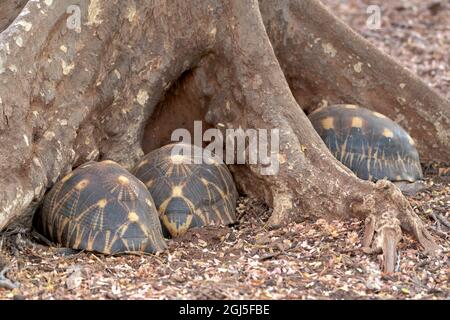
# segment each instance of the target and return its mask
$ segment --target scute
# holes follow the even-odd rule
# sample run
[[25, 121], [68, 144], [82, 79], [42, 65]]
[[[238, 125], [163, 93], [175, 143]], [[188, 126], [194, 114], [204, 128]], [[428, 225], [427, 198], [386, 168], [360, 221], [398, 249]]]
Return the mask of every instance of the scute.
[[90, 162], [79, 167], [65, 178], [55, 184], [46, 196], [42, 209], [35, 217], [34, 223], [37, 230], [50, 240], [62, 246], [107, 254], [113, 254], [124, 253], [142, 250], [151, 253], [164, 250], [166, 246], [162, 234], [162, 230], [155, 207], [149, 206], [147, 202], [151, 199], [151, 195], [141, 182], [119, 165], [111, 161]]
[[374, 181], [385, 179], [393, 181], [404, 181], [413, 182], [419, 180], [423, 177], [418, 153], [413, 141], [407, 132], [396, 123], [382, 114], [354, 105], [350, 108], [346, 105], [334, 105], [318, 109], [308, 116], [314, 127], [334, 156], [355, 173], [359, 178]]
[[[226, 165], [215, 160], [211, 164], [203, 163], [195, 163], [194, 159], [198, 159], [201, 152], [211, 161], [212, 157], [202, 149], [196, 146], [184, 145], [185, 148], [190, 148], [192, 154], [174, 155], [172, 151], [181, 144], [171, 144], [153, 151], [144, 157], [132, 172], [138, 178], [148, 187], [158, 209], [164, 232], [174, 237], [185, 233], [189, 228], [198, 227], [210, 224], [230, 224], [236, 222], [235, 212], [237, 197], [237, 191], [231, 175]], [[180, 161], [187, 158], [191, 163]]]

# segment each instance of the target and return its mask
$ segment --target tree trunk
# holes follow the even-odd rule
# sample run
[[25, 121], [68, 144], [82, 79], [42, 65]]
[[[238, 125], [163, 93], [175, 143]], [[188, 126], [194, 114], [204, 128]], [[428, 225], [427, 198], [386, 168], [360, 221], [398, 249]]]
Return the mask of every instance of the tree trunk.
[[[331, 218], [354, 216], [367, 220], [365, 246], [374, 241], [374, 249], [386, 252], [385, 269], [391, 270], [396, 245], [400, 238], [400, 226], [413, 233], [423, 246], [429, 250], [437, 248], [407, 201], [393, 184], [382, 180], [376, 184], [359, 179], [332, 156], [313, 128], [299, 105], [312, 100], [311, 92], [329, 99], [338, 91], [312, 85], [320, 73], [310, 73], [298, 62], [287, 57], [288, 50], [297, 48], [295, 56], [304, 56], [304, 60], [315, 64], [306, 46], [277, 45], [276, 36], [269, 40], [257, 1], [178, 1], [60, 0], [55, 1], [31, 1], [26, 4], [22, 16], [0, 34], [0, 119], [0, 230], [15, 222], [25, 223], [47, 188], [75, 166], [89, 160], [112, 159], [129, 168], [147, 151], [168, 142], [171, 130], [191, 123], [194, 119], [203, 120], [205, 127], [231, 128], [280, 129], [280, 172], [276, 175], [262, 175], [260, 165], [236, 165], [231, 168], [242, 192], [264, 199], [274, 209], [269, 224], [275, 226], [294, 220], [301, 215]], [[270, 30], [283, 30], [299, 41], [310, 32], [324, 39], [328, 36], [317, 30], [315, 11], [323, 8], [315, 1], [284, 1], [282, 8], [277, 0], [261, 3]], [[370, 46], [364, 50], [358, 45], [362, 40], [353, 34], [336, 34], [333, 44], [339, 53], [341, 41], [352, 41], [361, 58], [375, 59], [380, 53]], [[406, 89], [405, 99], [421, 102], [425, 91], [432, 101], [443, 101], [419, 81], [413, 80]], [[285, 21], [298, 28], [296, 15], [277, 23], [277, 15], [271, 17], [270, 6], [277, 12], [302, 12], [302, 28], [311, 28], [311, 32], [286, 28]], [[312, 91], [308, 92], [291, 82], [292, 93], [278, 60], [285, 69], [294, 68]], [[390, 80], [378, 72], [378, 64], [372, 63], [374, 71], [366, 74], [379, 83], [398, 85], [398, 78]], [[66, 9], [74, 5], [81, 9], [81, 28], [69, 28], [67, 22], [77, 18]], [[326, 64], [329, 74], [342, 75], [344, 66], [329, 59]], [[383, 108], [364, 88], [358, 93], [359, 101], [375, 101], [372, 107]], [[407, 119], [419, 107], [397, 109]], [[436, 140], [442, 153], [448, 152], [448, 142]], [[424, 125], [436, 114], [421, 118]], [[344, 97], [356, 99], [356, 92]]]
[[0, 3], [0, 32], [1, 32], [9, 26], [18, 15], [23, 8], [27, 2], [27, 0], [2, 0]]

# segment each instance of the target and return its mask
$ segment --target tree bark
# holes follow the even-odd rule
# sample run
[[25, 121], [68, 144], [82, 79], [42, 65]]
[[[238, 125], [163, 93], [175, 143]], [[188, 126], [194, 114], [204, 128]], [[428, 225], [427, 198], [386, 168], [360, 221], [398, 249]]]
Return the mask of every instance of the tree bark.
[[23, 8], [27, 2], [27, 0], [2, 0], [0, 3], [0, 32], [1, 32], [9, 26], [18, 15]]
[[[276, 175], [262, 175], [260, 165], [236, 165], [231, 168], [242, 192], [264, 199], [274, 209], [269, 225], [276, 226], [297, 219], [301, 214], [330, 218], [356, 216], [367, 220], [366, 247], [374, 242], [376, 251], [382, 249], [386, 254], [386, 270], [391, 270], [396, 245], [400, 238], [400, 226], [413, 233], [426, 250], [436, 249], [432, 239], [407, 201], [395, 186], [385, 180], [376, 184], [360, 180], [333, 157], [313, 128], [291, 92], [273, 45], [267, 34], [257, 1], [180, 1], [59, 0], [57, 1], [29, 1], [22, 12], [26, 12], [0, 35], [0, 108], [2, 112], [0, 125], [0, 229], [29, 217], [47, 189], [71, 168], [89, 160], [112, 159], [130, 169], [145, 152], [167, 142], [170, 131], [196, 119], [202, 120], [206, 127], [231, 128], [280, 129], [280, 172]], [[81, 10], [82, 29], [68, 29], [66, 8], [76, 4]], [[298, 6], [303, 10], [315, 10], [315, 1], [284, 1], [286, 9]], [[409, 92], [411, 99], [420, 99], [424, 89]], [[262, 7], [278, 6], [278, 1], [267, 1]], [[306, 71], [296, 64], [292, 64], [307, 79]], [[337, 74], [340, 64], [327, 66]], [[298, 102], [303, 94], [294, 88]], [[304, 19], [317, 19], [308, 13]]]

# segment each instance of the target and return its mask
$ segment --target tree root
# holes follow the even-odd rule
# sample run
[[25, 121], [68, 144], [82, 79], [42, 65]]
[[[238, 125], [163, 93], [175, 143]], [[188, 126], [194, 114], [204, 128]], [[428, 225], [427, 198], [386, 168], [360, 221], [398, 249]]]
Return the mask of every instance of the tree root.
[[[388, 198], [389, 202], [396, 205], [395, 209], [380, 210], [374, 211], [376, 201], [373, 198], [360, 208], [372, 213], [366, 218], [366, 228], [363, 243], [366, 252], [383, 253], [383, 268], [385, 272], [393, 272], [396, 258], [396, 247], [402, 236], [402, 229], [412, 234], [415, 238], [422, 246], [427, 254], [439, 254], [439, 247], [427, 229], [422, 221], [413, 211], [411, 206], [399, 189], [390, 182], [385, 180], [380, 180], [375, 185], [377, 190], [382, 192], [383, 196]], [[381, 216], [374, 212], [382, 212]]]
[[[373, 183], [362, 181], [333, 157], [296, 101], [310, 101], [311, 96], [361, 94], [360, 102], [374, 102], [374, 108], [384, 104], [376, 97], [383, 97], [383, 91], [374, 92], [369, 86], [355, 90], [352, 84], [336, 92], [341, 73], [347, 73], [347, 61], [336, 58], [350, 49], [341, 47], [344, 43], [358, 43], [357, 56], [369, 58], [375, 70], [351, 75], [349, 83], [366, 83], [368, 78], [382, 84], [377, 90], [397, 88], [400, 81], [407, 85], [404, 94], [406, 101], [417, 101], [413, 114], [417, 114], [422, 97], [429, 97], [430, 105], [442, 111], [442, 124], [447, 117], [446, 104], [417, 79], [412, 79], [373, 48], [367, 49], [360, 39], [344, 30], [345, 42], [339, 34], [318, 33], [317, 26], [324, 27], [321, 18], [333, 19], [316, 0], [284, 0], [277, 14], [285, 12], [281, 26], [295, 27], [285, 32], [287, 43], [302, 49], [289, 51], [289, 58], [294, 58], [291, 71], [302, 76], [306, 83], [318, 85], [307, 93], [300, 90], [303, 86], [290, 88], [280, 63], [288, 61], [277, 37], [270, 40], [257, 1], [202, 1], [194, 3], [179, 1], [130, 1], [124, 6], [117, 0], [97, 0], [93, 8], [81, 0], [80, 9], [83, 19], [83, 32], [66, 29], [66, 8], [73, 3], [68, 0], [58, 0], [41, 7], [39, 1], [29, 1], [26, 6], [26, 21], [16, 21], [0, 35], [0, 79], [4, 85], [0, 86], [0, 138], [3, 148], [0, 153], [0, 230], [27, 213], [31, 203], [40, 201], [45, 191], [73, 166], [89, 160], [108, 159], [115, 160], [127, 167], [132, 167], [143, 153], [143, 135], [155, 108], [164, 101], [174, 106], [164, 105], [167, 110], [189, 110], [201, 104], [204, 120], [209, 127], [279, 130], [279, 150], [272, 153], [279, 161], [279, 172], [274, 175], [262, 175], [263, 166], [248, 164], [231, 168], [241, 191], [263, 200], [274, 209], [268, 224], [274, 227], [294, 221], [301, 215], [333, 219], [354, 216], [368, 221], [364, 245], [375, 250], [382, 250], [385, 256], [383, 264], [386, 270], [392, 271], [396, 253], [395, 248], [401, 237], [400, 227], [414, 235], [428, 253], [438, 247], [400, 191], [388, 182]], [[379, 58], [394, 72], [401, 75], [397, 83], [388, 82], [373, 60]], [[175, 99], [165, 99], [171, 88], [184, 74], [186, 81]], [[447, 134], [444, 126], [435, 154], [448, 154]], [[428, 117], [417, 116], [428, 124], [427, 134], [435, 134], [434, 124], [441, 115], [436, 114]], [[397, 101], [397, 90], [390, 93], [386, 111]], [[305, 50], [310, 34], [315, 34], [313, 41], [314, 50]], [[261, 1], [266, 8], [279, 7], [277, 1]], [[320, 70], [327, 68], [326, 72], [312, 74], [309, 61]], [[403, 104], [399, 109], [407, 118], [410, 113]], [[189, 119], [183, 119], [177, 128], [182, 128]], [[266, 24], [278, 21], [269, 17]], [[301, 63], [295, 60], [297, 56], [304, 57]]]
[[402, 234], [400, 226], [400, 222], [396, 217], [395, 213], [391, 212], [385, 212], [379, 218], [372, 215], [365, 219], [365, 231], [363, 241], [363, 251], [367, 253], [382, 253], [382, 264], [384, 272], [389, 273], [394, 272], [397, 259], [397, 247], [400, 240], [401, 240]]
[[450, 223], [447, 219], [447, 218], [442, 215], [434, 213], [433, 212], [430, 216], [439, 224], [441, 224], [450, 229]]
[[19, 284], [15, 282], [12, 281], [6, 277], [6, 273], [10, 270], [9, 269], [8, 267], [4, 267], [0, 273], [0, 288], [11, 290], [15, 289], [19, 287]]

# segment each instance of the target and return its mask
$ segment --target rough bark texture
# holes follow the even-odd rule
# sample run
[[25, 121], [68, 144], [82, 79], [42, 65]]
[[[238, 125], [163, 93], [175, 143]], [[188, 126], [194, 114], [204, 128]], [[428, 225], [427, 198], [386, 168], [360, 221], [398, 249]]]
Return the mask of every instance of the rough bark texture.
[[[281, 9], [278, 1], [264, 1], [263, 6], [269, 30], [276, 30], [274, 25], [288, 34], [285, 49], [277, 40], [276, 31], [272, 31], [272, 44], [267, 34], [257, 1], [177, 1], [59, 0], [55, 1], [28, 1], [20, 18], [0, 34], [0, 146], [0, 229], [27, 217], [49, 187], [72, 167], [89, 160], [112, 159], [130, 168], [144, 153], [167, 142], [170, 131], [196, 119], [204, 120], [205, 127], [210, 127], [280, 129], [280, 174], [271, 176], [261, 175], [259, 165], [239, 165], [232, 168], [241, 191], [262, 198], [274, 208], [269, 224], [275, 226], [290, 221], [303, 214], [329, 218], [355, 216], [369, 219], [366, 246], [374, 242], [375, 248], [390, 252], [387, 256], [387, 264], [391, 264], [393, 252], [400, 235], [399, 225], [413, 233], [426, 249], [435, 249], [432, 240], [404, 197], [390, 182], [382, 181], [376, 184], [360, 180], [332, 156], [315, 131], [297, 102], [307, 106], [312, 99], [312, 92], [326, 99], [351, 89], [347, 81], [343, 92], [320, 86], [310, 88], [320, 73], [309, 72], [301, 63], [312, 61], [313, 53], [303, 45], [311, 33], [319, 34], [314, 10], [323, 10], [315, 1], [284, 1]], [[363, 50], [360, 38], [349, 32], [335, 35], [333, 45], [338, 53], [345, 50], [337, 44], [352, 41], [361, 59], [375, 59], [380, 53], [369, 47]], [[416, 79], [401, 78], [407, 85], [405, 99], [419, 102], [426, 95], [437, 103], [443, 101]], [[82, 30], [68, 30], [66, 9], [70, 4], [81, 7]], [[337, 80], [347, 66], [319, 55], [318, 62]], [[398, 78], [387, 80], [377, 63], [371, 62], [373, 71], [364, 74], [380, 82], [389, 93], [389, 85], [398, 86]], [[361, 96], [357, 102], [377, 101], [364, 86], [344, 97], [349, 99]], [[420, 118], [421, 124], [430, 126], [430, 117], [441, 117], [445, 128], [445, 105], [437, 105], [437, 115]], [[406, 118], [411, 114], [419, 114], [418, 105], [406, 104], [396, 110]], [[302, 75], [296, 81], [289, 72], [292, 93], [278, 60], [277, 53], [284, 67]], [[307, 58], [303, 61], [293, 60], [286, 56], [289, 50]], [[442, 154], [449, 151], [445, 139], [437, 142]], [[311, 31], [298, 32], [299, 20]], [[292, 12], [278, 22], [276, 13]]]
[[27, 0], [2, 0], [0, 3], [0, 32], [1, 32], [9, 26], [18, 15], [23, 8], [27, 2]]

